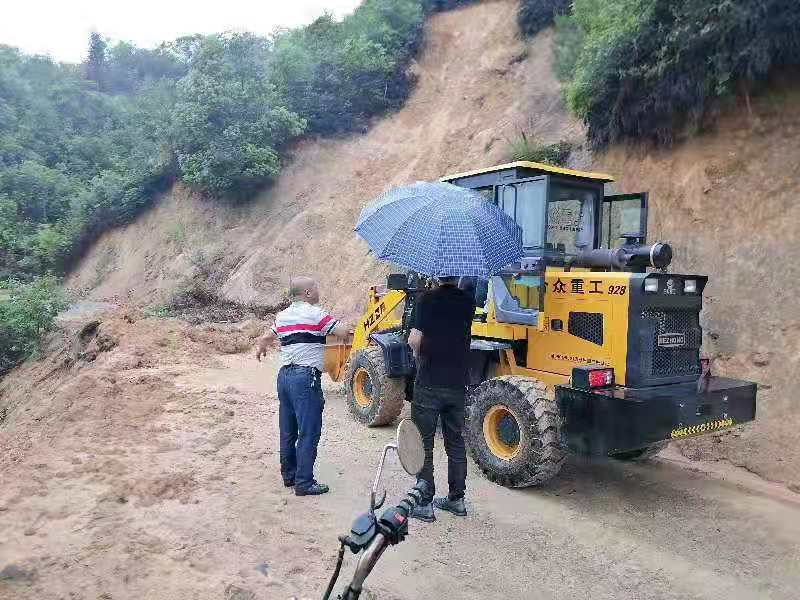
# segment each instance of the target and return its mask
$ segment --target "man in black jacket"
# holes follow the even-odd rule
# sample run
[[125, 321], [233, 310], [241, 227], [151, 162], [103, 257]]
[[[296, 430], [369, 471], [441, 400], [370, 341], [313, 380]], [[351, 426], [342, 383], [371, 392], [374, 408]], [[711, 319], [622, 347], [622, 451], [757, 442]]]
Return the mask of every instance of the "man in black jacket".
[[[466, 516], [464, 498], [467, 462], [463, 434], [471, 325], [475, 311], [474, 298], [457, 287], [458, 277], [440, 277], [436, 288], [422, 295], [417, 302], [414, 328], [410, 331], [409, 342], [417, 361], [417, 372], [412, 405], [412, 418], [421, 432], [425, 450], [425, 463], [419, 477], [427, 482], [430, 492], [410, 516], [430, 522], [435, 520], [434, 507], [448, 511], [458, 516]], [[448, 465], [449, 495], [434, 499], [433, 454], [435, 430], [440, 417]]]

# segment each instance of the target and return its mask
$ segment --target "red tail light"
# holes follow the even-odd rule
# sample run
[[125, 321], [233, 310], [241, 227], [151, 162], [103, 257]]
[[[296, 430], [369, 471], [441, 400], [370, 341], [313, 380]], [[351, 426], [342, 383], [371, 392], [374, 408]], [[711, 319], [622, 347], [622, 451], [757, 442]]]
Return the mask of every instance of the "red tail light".
[[572, 383], [573, 387], [581, 389], [588, 389], [614, 386], [614, 377], [613, 368], [598, 366], [590, 366], [573, 367], [572, 376]]
[[612, 369], [604, 369], [600, 370], [594, 370], [589, 373], [589, 388], [601, 387], [605, 387], [613, 384], [613, 373]]

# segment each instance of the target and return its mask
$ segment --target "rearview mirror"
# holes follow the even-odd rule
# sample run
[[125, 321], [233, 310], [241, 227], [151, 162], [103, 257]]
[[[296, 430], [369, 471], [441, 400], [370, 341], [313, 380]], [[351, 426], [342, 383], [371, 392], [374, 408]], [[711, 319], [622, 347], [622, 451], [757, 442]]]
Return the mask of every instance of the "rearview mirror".
[[395, 442], [387, 443], [384, 447], [371, 492], [370, 507], [371, 513], [382, 506], [386, 496], [385, 490], [379, 500], [377, 496], [378, 490], [386, 457], [389, 450], [395, 450], [398, 454], [402, 467], [409, 475], [416, 476], [422, 470], [424, 463], [424, 449], [420, 432], [411, 419], [403, 419], [398, 425]]
[[397, 450], [400, 462], [404, 469], [409, 475], [416, 476], [422, 471], [424, 463], [424, 448], [420, 432], [414, 423], [409, 419], [403, 419], [399, 424], [397, 430]]

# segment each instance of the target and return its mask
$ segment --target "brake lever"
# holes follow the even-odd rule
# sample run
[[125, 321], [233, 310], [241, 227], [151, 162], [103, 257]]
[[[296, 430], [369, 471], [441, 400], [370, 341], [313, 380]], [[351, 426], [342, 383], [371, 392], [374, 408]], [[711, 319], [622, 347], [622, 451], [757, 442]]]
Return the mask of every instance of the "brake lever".
[[374, 511], [380, 509], [384, 504], [386, 500], [387, 494], [386, 490], [384, 490], [382, 495], [376, 503], [374, 492], [371, 496], [371, 511], [374, 515]]

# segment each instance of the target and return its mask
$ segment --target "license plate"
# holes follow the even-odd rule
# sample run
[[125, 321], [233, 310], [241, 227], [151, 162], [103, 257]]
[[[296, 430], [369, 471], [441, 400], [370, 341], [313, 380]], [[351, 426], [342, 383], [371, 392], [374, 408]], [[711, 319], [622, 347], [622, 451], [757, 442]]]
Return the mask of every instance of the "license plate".
[[686, 335], [683, 333], [667, 333], [658, 335], [657, 340], [658, 347], [672, 348], [679, 347], [684, 347], [686, 344]]

